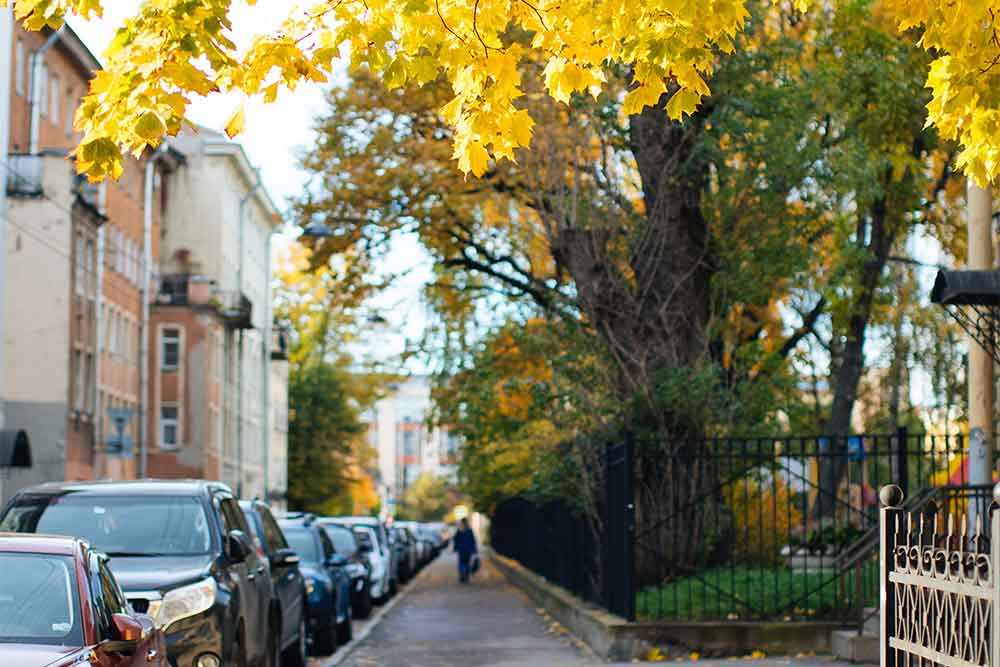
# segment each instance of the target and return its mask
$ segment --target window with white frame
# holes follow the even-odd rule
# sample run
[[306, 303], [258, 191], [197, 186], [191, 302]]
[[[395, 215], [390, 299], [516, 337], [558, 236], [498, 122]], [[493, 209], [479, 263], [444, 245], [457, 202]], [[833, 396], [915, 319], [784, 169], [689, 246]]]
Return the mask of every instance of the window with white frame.
[[58, 127], [60, 123], [61, 103], [61, 89], [60, 80], [57, 75], [53, 75], [50, 82], [50, 94], [51, 122]]
[[25, 74], [26, 70], [25, 61], [25, 48], [23, 40], [18, 38], [16, 42], [15, 51], [15, 89], [17, 94], [23, 96], [25, 93]]
[[87, 285], [87, 296], [92, 300], [96, 298], [96, 288], [97, 284], [96, 277], [96, 271], [95, 267], [96, 263], [95, 243], [92, 239], [88, 239], [86, 243], [84, 268]]
[[173, 327], [166, 327], [161, 330], [161, 370], [168, 371], [179, 369], [181, 350], [181, 332], [179, 328]]
[[160, 447], [166, 449], [172, 449], [179, 447], [179, 432], [180, 428], [178, 407], [173, 405], [163, 405], [160, 409]]
[[75, 380], [74, 401], [74, 408], [79, 411], [84, 410], [84, 403], [86, 388], [85, 372], [82, 352], [79, 350], [75, 350], [73, 356], [73, 364]]
[[82, 235], [77, 235], [75, 242], [75, 255], [74, 259], [75, 269], [75, 290], [78, 295], [82, 296], [86, 294], [85, 253], [85, 242]]
[[125, 254], [126, 250], [125, 246], [126, 242], [126, 238], [121, 230], [116, 230], [117, 240], [117, 244], [116, 271], [120, 274], [124, 275], [125, 269]]

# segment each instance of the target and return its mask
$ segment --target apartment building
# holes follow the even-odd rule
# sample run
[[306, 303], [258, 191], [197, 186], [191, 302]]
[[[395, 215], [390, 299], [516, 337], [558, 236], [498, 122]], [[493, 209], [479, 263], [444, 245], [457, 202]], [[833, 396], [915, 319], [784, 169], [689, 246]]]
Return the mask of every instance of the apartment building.
[[[99, 63], [70, 28], [34, 33], [15, 25], [11, 44], [10, 134], [9, 149], [3, 164], [7, 172], [8, 218], [6, 247], [5, 358], [6, 428], [26, 430], [31, 438], [35, 467], [16, 473], [1, 488], [5, 497], [24, 485], [48, 480], [135, 476], [134, 444], [137, 438], [141, 372], [139, 355], [143, 314], [143, 249], [158, 238], [163, 198], [155, 195], [167, 162], [127, 159], [121, 180], [95, 186], [77, 176], [70, 153], [79, 139], [73, 128], [73, 116]], [[107, 417], [109, 408], [117, 408], [123, 420], [125, 448], [119, 448], [118, 430]]]
[[398, 500], [409, 486], [420, 476], [425, 474], [452, 479], [455, 477], [460, 445], [459, 439], [442, 426], [429, 427], [431, 412], [431, 377], [422, 375], [415, 375], [392, 387], [391, 393], [377, 403], [364, 417], [367, 424], [369, 441], [378, 453], [378, 464], [380, 493], [385, 501]]
[[171, 174], [167, 184], [170, 194], [159, 252], [160, 270], [159, 291], [152, 309], [151, 397], [148, 427], [151, 433], [150, 474], [160, 477], [209, 477], [223, 480], [246, 497], [283, 497], [286, 489], [287, 431], [287, 368], [272, 325], [271, 298], [271, 238], [281, 222], [276, 206], [264, 189], [242, 146], [216, 131], [200, 127], [170, 141], [184, 159], [184, 167]]

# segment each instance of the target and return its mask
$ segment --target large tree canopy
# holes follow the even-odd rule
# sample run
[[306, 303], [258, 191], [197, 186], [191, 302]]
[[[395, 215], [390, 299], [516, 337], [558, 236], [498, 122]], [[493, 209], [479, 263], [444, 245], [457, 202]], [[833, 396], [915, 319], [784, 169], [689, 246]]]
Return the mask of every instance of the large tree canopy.
[[[622, 114], [637, 114], [666, 100], [660, 111], [677, 120], [693, 112], [711, 91], [706, 81], [725, 53], [731, 53], [748, 16], [745, 0], [602, 0], [318, 0], [296, 9], [275, 33], [257, 36], [244, 51], [232, 41], [231, 0], [147, 0], [120, 30], [104, 56], [107, 68], [96, 76], [76, 121], [85, 134], [77, 152], [78, 168], [96, 179], [120, 174], [122, 150], [138, 153], [180, 130], [193, 96], [234, 90], [273, 101], [282, 87], [293, 88], [302, 81], [326, 81], [343, 53], [353, 69], [367, 65], [391, 89], [413, 81], [421, 85], [443, 77], [450, 85], [449, 101], [439, 110], [453, 131], [453, 153], [463, 173], [486, 173], [491, 158], [514, 160], [516, 149], [530, 145], [535, 118], [517, 102], [532, 83], [524, 78], [520, 64], [529, 59], [543, 65], [531, 74], [555, 100], [566, 103], [578, 91], [599, 95], [616, 72], [627, 71], [630, 84], [623, 96]], [[996, 18], [1000, 13], [1000, 0], [885, 0], [880, 7], [886, 19], [934, 55], [926, 82], [933, 92], [928, 119], [947, 138], [962, 144], [957, 164], [983, 183], [1000, 170], [1000, 60]], [[0, 0], [0, 6], [11, 5], [30, 30], [58, 26], [68, 12], [86, 16], [101, 13], [102, 0]], [[783, 12], [794, 13], [817, 3], [807, 0], [774, 0]], [[231, 135], [239, 132], [244, 120], [239, 109], [228, 124]]]

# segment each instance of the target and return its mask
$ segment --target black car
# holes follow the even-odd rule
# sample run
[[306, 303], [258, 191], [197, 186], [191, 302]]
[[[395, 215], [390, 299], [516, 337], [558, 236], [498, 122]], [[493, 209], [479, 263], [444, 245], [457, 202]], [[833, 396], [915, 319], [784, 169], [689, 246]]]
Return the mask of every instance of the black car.
[[[306, 584], [299, 567], [300, 557], [288, 544], [282, 531], [266, 504], [257, 500], [239, 502], [258, 546], [268, 560], [274, 594], [275, 616], [279, 621], [280, 642], [283, 667], [304, 667], [307, 655]], [[272, 633], [277, 630], [272, 626]]]
[[373, 605], [371, 590], [372, 583], [371, 576], [372, 571], [370, 563], [366, 557], [366, 548], [362, 548], [352, 530], [348, 527], [328, 518], [320, 518], [319, 522], [323, 525], [334, 544], [335, 550], [349, 561], [345, 569], [351, 577], [351, 599], [352, 611], [355, 618], [366, 619], [370, 616]]
[[399, 565], [399, 578], [402, 583], [408, 583], [417, 573], [419, 567], [416, 541], [409, 529], [403, 526], [393, 526], [389, 531], [390, 541], [397, 552]]
[[22, 490], [8, 502], [0, 519], [0, 531], [68, 535], [83, 539], [110, 557], [109, 565], [135, 612], [148, 614], [166, 634], [168, 659], [172, 665], [207, 667], [256, 664], [274, 665], [279, 646], [272, 628], [272, 586], [267, 563], [255, 550], [244, 515], [230, 489], [221, 483], [202, 481], [168, 481], [146, 480], [126, 482], [66, 482], [45, 484]]
[[280, 525], [290, 545], [300, 555], [300, 567], [306, 579], [307, 601], [307, 619], [312, 652], [316, 655], [328, 655], [334, 652], [338, 645], [346, 644], [353, 636], [350, 591], [350, 575], [346, 572], [347, 559], [336, 551], [328, 534], [312, 514], [293, 518], [287, 518], [280, 521]]

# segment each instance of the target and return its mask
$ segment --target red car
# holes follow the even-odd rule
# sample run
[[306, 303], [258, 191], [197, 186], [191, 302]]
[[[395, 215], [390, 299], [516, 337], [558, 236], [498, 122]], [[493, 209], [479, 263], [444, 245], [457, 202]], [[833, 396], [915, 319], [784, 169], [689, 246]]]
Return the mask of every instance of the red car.
[[86, 542], [68, 537], [0, 533], [0, 664], [21, 667], [66, 667], [80, 665], [99, 667], [168, 667], [163, 632], [155, 628], [151, 618], [133, 613], [107, 565], [107, 557], [89, 547]]

